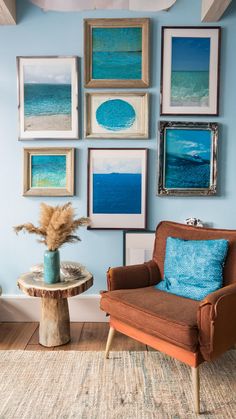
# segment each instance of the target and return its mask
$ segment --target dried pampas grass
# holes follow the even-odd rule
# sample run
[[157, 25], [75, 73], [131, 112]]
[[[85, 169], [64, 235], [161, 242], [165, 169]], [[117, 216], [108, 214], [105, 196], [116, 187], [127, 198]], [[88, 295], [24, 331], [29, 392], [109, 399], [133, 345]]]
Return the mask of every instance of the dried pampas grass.
[[75, 220], [75, 212], [70, 202], [60, 206], [50, 206], [44, 203], [41, 203], [40, 208], [40, 212], [39, 227], [35, 227], [32, 223], [26, 223], [14, 227], [14, 230], [17, 234], [21, 231], [26, 231], [31, 234], [35, 234], [41, 236], [40, 242], [45, 244], [50, 251], [54, 251], [66, 243], [73, 243], [81, 240], [75, 233], [78, 228], [82, 226], [87, 226], [90, 222], [89, 218], [83, 217]]

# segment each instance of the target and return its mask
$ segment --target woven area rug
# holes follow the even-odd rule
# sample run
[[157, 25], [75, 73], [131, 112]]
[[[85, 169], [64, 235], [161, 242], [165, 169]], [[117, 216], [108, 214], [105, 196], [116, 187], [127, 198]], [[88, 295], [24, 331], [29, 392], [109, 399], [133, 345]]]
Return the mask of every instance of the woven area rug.
[[[104, 352], [72, 352], [60, 351], [50, 352], [18, 351], [0, 351], [0, 419], [7, 419], [53, 419], [66, 418], [91, 419], [159, 419], [197, 418], [192, 412], [193, 405], [191, 383], [191, 369], [183, 364], [168, 357], [158, 352], [111, 352], [110, 360], [104, 360]], [[236, 418], [236, 351], [232, 350], [227, 353], [216, 362], [211, 364], [202, 364], [201, 369], [201, 418]]]

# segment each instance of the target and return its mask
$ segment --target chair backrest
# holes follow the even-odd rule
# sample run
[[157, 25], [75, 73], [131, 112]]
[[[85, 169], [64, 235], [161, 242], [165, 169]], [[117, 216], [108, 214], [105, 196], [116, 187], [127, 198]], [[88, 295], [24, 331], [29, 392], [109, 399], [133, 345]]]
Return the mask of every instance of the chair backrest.
[[162, 278], [163, 278], [166, 241], [167, 237], [174, 237], [189, 240], [202, 240], [221, 239], [223, 238], [229, 241], [229, 248], [224, 269], [224, 285], [227, 285], [236, 282], [236, 230], [213, 229], [209, 228], [195, 227], [168, 221], [163, 221], [157, 226], [156, 231], [155, 243], [154, 244], [153, 259], [158, 265]]

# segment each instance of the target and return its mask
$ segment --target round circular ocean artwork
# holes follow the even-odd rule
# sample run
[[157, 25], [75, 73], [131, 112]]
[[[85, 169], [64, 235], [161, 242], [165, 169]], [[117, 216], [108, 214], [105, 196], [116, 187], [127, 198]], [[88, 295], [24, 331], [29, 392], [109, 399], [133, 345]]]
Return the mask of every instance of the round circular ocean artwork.
[[130, 128], [133, 124], [135, 120], [136, 116], [135, 109], [129, 103], [124, 100], [118, 99], [111, 99], [101, 104], [97, 109], [96, 114], [96, 118], [99, 125], [106, 129], [110, 131], [117, 131], [124, 130]]

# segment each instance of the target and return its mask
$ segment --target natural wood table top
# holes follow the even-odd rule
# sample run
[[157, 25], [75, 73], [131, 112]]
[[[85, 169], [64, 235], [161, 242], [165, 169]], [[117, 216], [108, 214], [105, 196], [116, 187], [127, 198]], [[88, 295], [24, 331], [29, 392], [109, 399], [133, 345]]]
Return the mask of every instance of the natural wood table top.
[[89, 271], [84, 271], [82, 275], [77, 279], [71, 278], [71, 280], [67, 278], [66, 282], [60, 282], [53, 284], [48, 284], [43, 281], [36, 278], [34, 273], [30, 272], [24, 274], [20, 276], [17, 282], [18, 287], [26, 294], [30, 296], [36, 297], [49, 298], [66, 298], [74, 296], [83, 293], [93, 285], [93, 276]]

